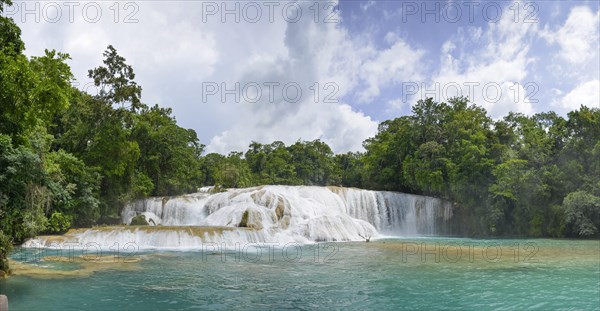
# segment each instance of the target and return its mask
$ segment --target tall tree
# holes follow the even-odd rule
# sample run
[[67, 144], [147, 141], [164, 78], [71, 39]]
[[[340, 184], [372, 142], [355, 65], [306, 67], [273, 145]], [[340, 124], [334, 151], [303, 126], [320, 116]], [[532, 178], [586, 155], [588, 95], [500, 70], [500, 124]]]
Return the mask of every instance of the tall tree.
[[0, 50], [4, 53], [14, 56], [20, 55], [25, 48], [23, 41], [21, 39], [21, 31], [19, 27], [15, 24], [12, 18], [8, 18], [1, 15], [3, 13], [5, 6], [12, 6], [12, 0], [0, 0]]
[[88, 76], [93, 79], [95, 84], [99, 89], [98, 98], [111, 104], [120, 106], [122, 108], [127, 108], [134, 112], [142, 108], [141, 97], [142, 88], [134, 81], [135, 77], [132, 66], [127, 64], [125, 58], [119, 55], [113, 46], [109, 45], [103, 54], [104, 58], [103, 63], [106, 65], [89, 70]]
[[200, 172], [198, 165], [200, 156], [203, 151], [204, 146], [200, 144], [195, 131], [182, 128], [178, 126], [170, 108], [161, 108], [157, 106], [149, 108], [143, 108], [137, 117], [131, 137], [140, 147], [140, 151], [144, 156], [139, 159], [137, 165], [138, 172], [149, 177], [154, 184], [153, 195], [174, 195], [194, 191], [201, 181]]

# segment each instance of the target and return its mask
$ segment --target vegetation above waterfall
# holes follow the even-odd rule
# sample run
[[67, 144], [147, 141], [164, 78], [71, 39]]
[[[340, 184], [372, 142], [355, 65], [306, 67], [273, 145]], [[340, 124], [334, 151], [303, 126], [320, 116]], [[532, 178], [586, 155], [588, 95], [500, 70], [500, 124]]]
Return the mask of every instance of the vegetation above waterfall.
[[[67, 62], [69, 55], [50, 50], [40, 57], [28, 57], [23, 53], [25, 46], [20, 37], [20, 30], [10, 18], [0, 16], [0, 270], [7, 270], [6, 254], [12, 245], [40, 233], [59, 233], [75, 227], [117, 223], [123, 203], [139, 197], [174, 195], [195, 191], [199, 186], [244, 187], [265, 184], [310, 185], [343, 185], [370, 189], [399, 191], [436, 196], [456, 202], [457, 232], [464, 234], [542, 236], [551, 237], [598, 237], [600, 227], [600, 109], [583, 107], [563, 117], [551, 112], [529, 116], [513, 113], [499, 120], [492, 120], [483, 108], [471, 104], [464, 98], [456, 98], [446, 103], [424, 100], [415, 105], [411, 115], [381, 122], [377, 136], [364, 141], [365, 152], [335, 155], [327, 144], [319, 140], [298, 142], [288, 145], [278, 141], [268, 144], [251, 142], [247, 151], [222, 155], [214, 153], [203, 155], [203, 147], [194, 131], [178, 126], [171, 109], [145, 105], [141, 100], [142, 89], [136, 82], [133, 70], [111, 45], [104, 53], [104, 64], [89, 71], [89, 76], [101, 91], [94, 97], [71, 86], [73, 76]], [[0, 0], [0, 14], [4, 4], [10, 1]]]
[[365, 152], [334, 155], [328, 145], [319, 140], [304, 142], [300, 141], [288, 146], [281, 142], [266, 144], [252, 142], [245, 153], [233, 152], [228, 155], [210, 154], [200, 158], [201, 178], [206, 186], [214, 184], [224, 187], [246, 187], [265, 184], [306, 185], [339, 185], [377, 190], [387, 190], [435, 196], [455, 202], [454, 233], [462, 235], [488, 235], [550, 237], [600, 237], [600, 109], [582, 106], [579, 110], [570, 112], [565, 119], [553, 112], [539, 113], [532, 116], [512, 113], [499, 120], [492, 120], [484, 109], [468, 102], [466, 98], [455, 98], [446, 103], [439, 103], [430, 99], [419, 101], [414, 107], [411, 115], [381, 122], [377, 136], [364, 141]]

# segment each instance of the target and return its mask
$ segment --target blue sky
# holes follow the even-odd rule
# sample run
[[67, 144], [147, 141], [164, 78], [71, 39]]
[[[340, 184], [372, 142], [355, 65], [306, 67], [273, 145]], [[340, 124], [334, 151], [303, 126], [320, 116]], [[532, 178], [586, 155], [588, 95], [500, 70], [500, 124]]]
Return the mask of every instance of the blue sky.
[[[390, 49], [390, 43], [385, 41], [386, 35], [393, 33], [412, 46], [426, 51], [421, 63], [423, 67], [423, 79], [409, 79], [382, 89], [378, 102], [394, 100], [400, 92], [402, 98], [402, 83], [418, 82], [420, 90], [425, 88], [421, 83], [431, 83], [444, 66], [441, 50], [446, 42], [462, 41], [457, 37], [476, 29], [485, 34], [494, 31], [490, 28], [501, 23], [498, 19], [507, 17], [514, 25], [524, 25], [530, 23], [539, 29], [532, 29], [530, 33], [522, 38], [531, 60], [525, 67], [525, 76], [521, 79], [508, 81], [528, 86], [525, 92], [532, 102], [532, 109], [528, 110], [522, 108], [522, 112], [531, 113], [549, 110], [554, 110], [563, 113], [579, 106], [565, 107], [557, 103], [557, 93], [576, 88], [580, 83], [597, 80], [600, 70], [597, 53], [591, 53], [585, 62], [588, 72], [574, 71], [585, 81], [579, 81], [578, 77], [566, 77], [561, 73], [557, 73], [557, 66], [567, 67], [581, 63], [577, 60], [572, 62], [561, 59], [562, 47], [559, 42], [566, 39], [549, 39], [562, 28], [568, 29], [568, 18], [576, 19], [580, 16], [590, 17], [591, 34], [586, 35], [585, 27], [579, 28], [583, 33], [567, 33], [567, 37], [573, 38], [578, 35], [588, 40], [589, 45], [581, 47], [575, 44], [565, 49], [583, 50], [598, 49], [598, 1], [524, 1], [520, 2], [502, 1], [486, 2], [466, 2], [456, 1], [448, 7], [448, 1], [343, 1], [340, 4], [343, 20], [348, 22], [347, 28], [352, 32], [358, 33], [367, 28], [376, 46], [381, 49]], [[410, 113], [410, 101], [397, 110], [383, 110], [367, 105], [363, 109], [369, 115], [379, 119], [386, 119], [397, 115]], [[481, 39], [463, 41], [464, 54], [470, 51], [475, 55], [468, 60], [475, 62], [480, 59], [475, 53], [484, 49], [491, 42]], [[481, 92], [474, 86], [475, 93], [490, 92], [490, 98], [494, 90], [492, 86], [485, 91], [481, 86]], [[447, 54], [455, 58], [461, 58], [460, 51], [456, 50]], [[499, 109], [498, 113], [494, 113], [495, 118], [504, 115], [505, 109]], [[441, 84], [442, 91], [434, 92], [440, 94], [441, 101], [446, 98]], [[507, 80], [491, 80], [489, 82], [501, 84]], [[598, 100], [584, 104], [599, 106]], [[488, 65], [496, 59], [481, 62]], [[502, 14], [498, 14], [497, 7], [502, 7]], [[356, 102], [356, 98], [347, 98], [351, 102]], [[474, 82], [483, 81], [478, 79], [470, 79]], [[519, 110], [517, 106], [510, 110]], [[463, 67], [463, 72], [469, 70]]]
[[[337, 152], [360, 150], [362, 141], [375, 134], [378, 122], [410, 113], [411, 106], [421, 97], [433, 97], [440, 101], [461, 93], [487, 109], [492, 118], [499, 118], [511, 111], [530, 113], [553, 110], [563, 114], [582, 105], [600, 107], [599, 1], [349, 1], [253, 2], [189, 1], [82, 2], [18, 2], [4, 14], [14, 18], [21, 27], [29, 55], [40, 55], [46, 47], [69, 53], [73, 58], [70, 62], [79, 87], [93, 93], [86, 71], [101, 64], [103, 50], [111, 43], [133, 65], [146, 103], [172, 107], [175, 115], [182, 126], [195, 129], [208, 151], [225, 152], [245, 149], [252, 140], [262, 142], [323, 139]], [[223, 87], [234, 90], [229, 93], [222, 92]], [[222, 16], [226, 8], [233, 13]], [[296, 96], [298, 87], [303, 96]]]

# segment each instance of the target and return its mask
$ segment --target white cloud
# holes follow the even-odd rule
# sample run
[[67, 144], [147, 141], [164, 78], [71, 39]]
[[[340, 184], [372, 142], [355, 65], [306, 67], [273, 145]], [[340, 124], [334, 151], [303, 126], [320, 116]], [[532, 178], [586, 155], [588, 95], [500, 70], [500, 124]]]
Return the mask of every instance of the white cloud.
[[214, 26], [193, 23], [197, 21], [185, 17], [194, 5], [173, 6], [166, 3], [150, 3], [146, 2], [134, 3], [139, 10], [133, 16], [138, 22], [131, 23], [122, 23], [132, 10], [125, 11], [122, 4], [118, 24], [114, 20], [114, 3], [100, 2], [102, 17], [96, 24], [85, 20], [82, 5], [75, 7], [73, 14], [73, 22], [68, 21], [67, 7], [63, 7], [63, 18], [56, 24], [46, 22], [42, 19], [39, 24], [28, 19], [20, 23], [28, 55], [40, 55], [46, 47], [69, 53], [72, 58], [70, 62], [72, 71], [81, 84], [89, 83], [87, 71], [102, 64], [102, 53], [110, 43], [133, 66], [137, 76], [137, 82], [144, 87], [143, 98], [148, 102], [169, 105], [168, 101], [172, 95], [165, 89], [172, 89], [180, 85], [208, 77], [212, 74], [219, 58], [219, 52], [216, 45]]
[[[412, 102], [398, 99], [398, 82], [424, 82], [428, 90], [438, 83], [441, 89], [451, 83], [459, 84], [462, 95], [469, 95], [468, 82], [480, 83], [474, 89], [473, 102], [485, 107], [494, 118], [504, 115], [509, 111], [531, 113], [537, 111], [524, 94], [531, 94], [531, 88], [525, 89], [525, 82], [541, 80], [532, 69], [533, 65], [549, 66], [546, 54], [532, 55], [540, 35], [559, 53], [554, 57], [553, 72], [560, 81], [549, 86], [559, 107], [572, 107], [582, 102], [594, 103], [593, 91], [597, 89], [598, 73], [598, 14], [586, 8], [574, 8], [563, 23], [546, 27], [540, 32], [537, 24], [515, 23], [512, 9], [497, 23], [461, 28], [452, 36], [435, 47], [440, 52], [409, 44], [412, 38], [392, 32], [395, 23], [389, 20], [349, 34], [345, 23], [315, 23], [309, 12], [312, 2], [299, 2], [308, 16], [295, 23], [288, 23], [277, 14], [274, 22], [268, 22], [265, 15], [259, 23], [233, 22], [221, 23], [219, 16], [212, 17], [209, 22], [202, 22], [201, 2], [193, 1], [174, 4], [167, 2], [139, 2], [138, 24], [115, 23], [109, 13], [97, 24], [82, 21], [79, 15], [74, 23], [26, 23], [21, 25], [29, 54], [38, 55], [47, 47], [71, 53], [73, 70], [79, 79], [85, 81], [87, 70], [101, 64], [102, 53], [108, 44], [113, 44], [135, 69], [138, 83], [144, 87], [144, 100], [150, 104], [156, 103], [172, 107], [181, 125], [196, 130], [209, 151], [226, 152], [233, 150], [245, 150], [252, 139], [266, 144], [278, 139], [290, 144], [298, 139], [310, 140], [319, 138], [330, 144], [336, 152], [362, 149], [362, 140], [376, 133], [376, 121], [342, 99], [355, 99], [358, 103], [385, 102], [383, 106], [359, 105], [376, 113], [403, 110]], [[266, 93], [259, 102], [222, 101], [218, 95], [202, 102], [202, 82], [227, 82], [230, 87], [237, 81], [242, 85], [251, 82], [297, 82], [303, 89], [303, 99], [296, 103], [285, 102], [279, 87], [274, 100], [270, 101]], [[369, 30], [389, 25], [380, 49]], [[337, 87], [334, 98], [341, 101], [325, 103], [324, 99], [333, 89], [322, 89], [329, 82], [334, 82]], [[430, 54], [440, 58], [440, 68], [431, 73], [426, 71], [431, 63]], [[315, 102], [310, 89], [317, 81], [320, 86], [319, 99]], [[491, 100], [495, 95], [495, 85], [502, 91], [499, 101]], [[367, 14], [374, 11], [369, 1], [362, 4]], [[458, 95], [451, 86], [443, 97]], [[110, 12], [111, 3], [102, 3], [105, 12]], [[523, 15], [530, 14], [525, 10], [519, 10]]]
[[360, 4], [361, 10], [366, 12], [370, 8], [376, 4], [376, 2], [372, 0], [367, 1], [363, 2]]
[[[410, 47], [407, 43], [395, 37], [388, 36], [389, 49], [377, 50], [369, 38], [349, 35], [346, 29], [339, 24], [315, 23], [308, 19], [299, 22], [284, 24], [285, 33], [270, 38], [273, 42], [267, 43], [255, 50], [249, 48], [249, 55], [256, 55], [257, 51], [269, 51], [270, 45], [277, 45], [280, 53], [260, 53], [261, 57], [250, 57], [251, 61], [240, 62], [240, 70], [233, 80], [245, 84], [251, 82], [261, 83], [265, 81], [296, 82], [303, 88], [303, 99], [296, 103], [287, 103], [278, 92], [273, 102], [266, 95], [256, 103], [221, 103], [222, 111], [229, 111], [228, 126], [212, 139], [208, 147], [209, 152], [223, 152], [245, 149], [251, 140], [267, 143], [277, 139], [291, 144], [298, 139], [310, 140], [319, 138], [328, 143], [335, 152], [362, 150], [362, 142], [377, 132], [377, 122], [341, 100], [349, 95], [368, 101], [380, 95], [381, 88], [418, 74], [417, 66], [424, 52]], [[313, 100], [314, 91], [308, 88], [317, 82], [320, 87], [318, 101]], [[325, 97], [333, 92], [338, 103], [325, 103]], [[331, 82], [337, 87], [324, 89], [325, 85]], [[308, 6], [312, 3], [301, 3]]]
[[[528, 74], [528, 66], [536, 60], [529, 55], [531, 41], [538, 31], [535, 24], [522, 22], [524, 18], [520, 18], [520, 22], [516, 22], [512, 14], [505, 14], [498, 23], [490, 23], [485, 31], [478, 27], [471, 27], [466, 30], [462, 30], [442, 45], [440, 56], [440, 69], [433, 77], [426, 90], [434, 90], [438, 86], [435, 92], [438, 96], [437, 100], [444, 100], [457, 95], [468, 96], [473, 103], [484, 107], [494, 117], [500, 117], [511, 111], [527, 113], [533, 112], [532, 104], [526, 96], [526, 78]], [[425, 92], [421, 86], [421, 93]]]
[[600, 11], [593, 12], [588, 6], [575, 6], [570, 11], [564, 23], [552, 26], [546, 25], [539, 35], [552, 46], [557, 46], [558, 50], [549, 61], [549, 67], [553, 75], [560, 83], [553, 91], [555, 97], [552, 101], [552, 106], [556, 109], [566, 111], [577, 109], [582, 105], [590, 107], [600, 107], [599, 95], [600, 91], [599, 81], [600, 75], [598, 68], [600, 68], [600, 34], [599, 30], [600, 24]]
[[600, 108], [600, 80], [594, 80], [583, 83], [575, 88], [570, 92], [563, 97], [561, 102], [562, 106], [570, 111], [579, 109], [583, 105], [591, 108], [592, 107]]
[[[363, 113], [354, 111], [350, 106], [341, 102], [326, 102], [325, 97], [335, 91], [334, 100], [338, 100], [359, 86], [358, 75], [364, 58], [379, 54], [371, 46], [357, 39], [351, 39], [345, 29], [335, 24], [315, 23], [310, 20], [285, 24], [285, 33], [280, 37], [271, 39], [284, 42], [285, 52], [278, 55], [258, 57], [244, 64], [244, 68], [235, 79], [243, 85], [254, 81], [260, 85], [269, 81], [277, 81], [283, 84], [290, 82], [298, 83], [302, 89], [303, 95], [299, 102], [293, 103], [282, 97], [282, 86], [276, 87], [273, 101], [265, 93], [259, 102], [221, 103], [227, 111], [235, 111], [234, 120], [225, 130], [213, 138], [208, 147], [209, 152], [227, 152], [231, 150], [244, 150], [252, 139], [266, 144], [276, 140], [292, 143], [299, 139], [308, 140], [321, 139], [329, 144], [335, 152], [341, 152], [362, 149], [362, 141], [376, 133], [377, 123]], [[319, 82], [319, 97], [314, 101], [314, 91], [309, 88]], [[334, 82], [333, 87], [325, 88], [326, 83]], [[263, 93], [268, 88], [262, 86]]]
[[[422, 67], [421, 62], [425, 51], [411, 48], [407, 43], [400, 39], [396, 39], [396, 42], [388, 49], [378, 52], [374, 58], [365, 62], [360, 73], [361, 77], [366, 81], [367, 85], [366, 89], [358, 93], [359, 100], [363, 102], [367, 102], [371, 101], [380, 94], [382, 87], [388, 86], [393, 83], [397, 83], [411, 79], [422, 79], [420, 71]], [[390, 41], [389, 36], [385, 37]]]
[[[207, 23], [202, 21], [201, 2], [184, 2], [176, 6], [161, 2], [141, 2], [136, 17], [140, 22], [131, 24], [115, 23], [109, 13], [97, 23], [86, 23], [78, 13], [74, 22], [48, 23], [22, 23], [24, 41], [28, 42], [28, 53], [33, 56], [42, 53], [44, 48], [53, 48], [72, 54], [71, 66], [77, 78], [87, 83], [87, 70], [101, 64], [103, 52], [108, 44], [113, 44], [135, 69], [138, 83], [144, 88], [143, 99], [150, 104], [156, 103], [172, 107], [181, 126], [195, 128], [204, 143], [210, 142], [207, 150], [222, 152], [245, 149], [252, 140], [267, 142], [280, 140], [291, 143], [299, 139], [311, 140], [319, 138], [330, 144], [335, 151], [359, 150], [363, 140], [375, 133], [377, 124], [373, 119], [343, 103], [322, 103], [334, 88], [323, 89], [326, 83], [334, 81], [338, 88], [333, 99], [339, 99], [359, 86], [357, 74], [364, 59], [378, 56], [372, 46], [348, 35], [345, 29], [335, 23], [314, 23], [312, 16], [307, 15], [298, 22], [286, 23], [279, 12], [271, 23], [265, 15], [258, 23], [240, 22], [222, 22], [220, 16], [212, 16]], [[202, 102], [202, 82], [226, 82], [229, 88], [239, 81], [243, 85], [249, 82], [274, 82], [297, 82], [303, 89], [303, 99], [296, 103], [286, 103], [281, 96], [281, 87], [274, 102], [269, 102], [267, 94], [259, 103], [234, 102], [231, 96], [223, 103], [218, 95]], [[316, 82], [320, 83], [319, 99], [316, 103], [309, 88]], [[102, 10], [106, 13], [112, 12], [109, 4], [103, 3]], [[302, 3], [305, 14], [311, 13], [308, 3]]]
[[[599, 39], [600, 35], [599, 31], [600, 23], [600, 11], [593, 12], [589, 7], [583, 6], [575, 6], [569, 13], [564, 23], [556, 25], [546, 25], [539, 35], [549, 44], [549, 48], [555, 48], [555, 50], [549, 53], [549, 58], [546, 65], [552, 78], [560, 82], [557, 86], [563, 93], [567, 93], [571, 90], [586, 82], [600, 78], [598, 68], [600, 68], [600, 43]], [[555, 105], [562, 106], [560, 100], [553, 100]]]
[[546, 27], [540, 35], [550, 43], [557, 43], [560, 47], [559, 57], [570, 64], [581, 64], [597, 58], [598, 52], [599, 29], [600, 19], [600, 10], [595, 13], [588, 7], [584, 6], [579, 6], [572, 9], [565, 23], [557, 30], [553, 31]]

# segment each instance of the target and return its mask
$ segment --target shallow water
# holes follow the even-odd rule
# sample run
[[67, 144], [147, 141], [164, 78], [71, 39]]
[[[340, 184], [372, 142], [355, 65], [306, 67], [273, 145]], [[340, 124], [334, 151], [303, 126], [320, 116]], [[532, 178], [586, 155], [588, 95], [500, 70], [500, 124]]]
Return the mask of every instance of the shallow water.
[[[80, 253], [19, 249], [11, 256], [28, 268], [0, 282], [0, 293], [9, 296], [10, 310], [104, 310], [108, 309], [149, 310], [188, 309], [233, 309], [252, 310], [275, 309], [319, 309], [436, 310], [440, 309], [459, 310], [469, 309], [486, 310], [566, 309], [581, 310], [600, 310], [600, 241], [542, 240], [486, 240], [431, 238], [409, 239], [390, 238], [369, 242], [331, 243], [270, 247], [253, 245], [222, 251], [207, 247], [203, 250], [182, 252], [148, 251], [129, 256], [130, 262], [123, 263], [121, 258], [106, 257], [98, 262], [80, 259]], [[67, 259], [48, 258], [43, 260], [45, 256], [61, 255]]]

